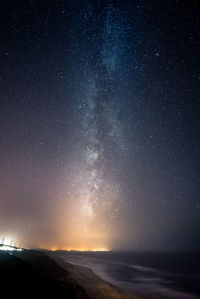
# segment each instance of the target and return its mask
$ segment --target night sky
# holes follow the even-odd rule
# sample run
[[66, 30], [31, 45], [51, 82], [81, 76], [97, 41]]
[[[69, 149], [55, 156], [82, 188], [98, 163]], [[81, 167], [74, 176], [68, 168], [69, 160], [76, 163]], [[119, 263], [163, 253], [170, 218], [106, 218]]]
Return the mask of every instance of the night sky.
[[199, 1], [158, 0], [154, 1], [130, 1], [48, 0], [7, 1], [0, 2], [0, 235], [29, 247], [73, 249], [172, 250], [200, 249], [200, 168], [199, 162], [200, 144], [199, 140], [200, 120], [200, 34]]

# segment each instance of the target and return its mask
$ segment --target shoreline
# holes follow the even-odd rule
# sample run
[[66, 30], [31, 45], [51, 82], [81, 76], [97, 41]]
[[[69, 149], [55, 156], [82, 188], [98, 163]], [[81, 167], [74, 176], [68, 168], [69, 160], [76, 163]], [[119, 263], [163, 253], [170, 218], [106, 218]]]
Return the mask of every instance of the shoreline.
[[155, 287], [153, 284], [146, 288], [144, 284], [142, 288], [138, 289], [136, 284], [131, 290], [119, 286], [114, 284], [110, 281], [105, 279], [101, 276], [92, 268], [88, 265], [79, 265], [70, 261], [58, 251], [36, 250], [24, 250], [20, 251], [0, 251], [0, 276], [4, 291], [9, 289], [9, 295], [13, 298], [17, 292], [21, 294], [21, 298], [27, 298], [27, 294], [30, 290], [37, 297], [39, 293], [45, 298], [64, 298], [66, 297], [72, 299], [153, 299], [158, 298], [167, 299], [171, 298], [178, 299], [194, 299], [199, 298], [196, 294], [183, 292], [170, 288], [166, 288], [162, 286], [159, 288]]
[[93, 270], [87, 267], [73, 264], [66, 261], [60, 256], [54, 252], [49, 252], [49, 251], [45, 253], [61, 267], [67, 271], [68, 271], [69, 275], [69, 277], [77, 282], [77, 284], [81, 286], [85, 291], [89, 297], [91, 299], [139, 299], [139, 297], [124, 291], [120, 289], [108, 282], [99, 277]]
[[158, 298], [167, 299], [171, 298], [176, 299], [196, 299], [198, 298], [196, 294], [182, 292], [177, 289], [169, 288], [160, 285], [159, 288], [155, 288], [153, 284], [150, 286], [151, 288], [145, 286], [141, 289], [136, 287], [135, 289], [127, 290], [115, 284], [112, 284], [112, 281], [107, 280], [100, 276], [98, 272], [94, 272], [96, 271], [88, 265], [84, 265], [77, 264], [67, 260], [59, 251], [48, 251], [47, 255], [56, 262], [59, 266], [63, 268], [70, 273], [70, 277], [78, 283], [86, 292], [91, 299], [107, 299], [111, 298], [120, 299], [153, 299]]
[[51, 258], [45, 253], [41, 251], [25, 249], [21, 251], [14, 251], [10, 252], [3, 249], [0, 253], [0, 273], [1, 287], [2, 294], [6, 293], [7, 294], [6, 298], [16, 298], [16, 296], [20, 294], [20, 298], [25, 299], [30, 293], [32, 298], [47, 298], [52, 299], [57, 298], [64, 299], [62, 298], [79, 299], [90, 299], [85, 290], [74, 280], [69, 277], [69, 272], [61, 267]]

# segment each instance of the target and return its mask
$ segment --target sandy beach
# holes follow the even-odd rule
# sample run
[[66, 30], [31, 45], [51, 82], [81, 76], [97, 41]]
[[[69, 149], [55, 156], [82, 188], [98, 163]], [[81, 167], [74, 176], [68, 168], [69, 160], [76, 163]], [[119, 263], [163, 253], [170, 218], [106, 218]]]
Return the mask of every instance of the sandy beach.
[[90, 299], [139, 299], [139, 298], [130, 294], [123, 292], [110, 284], [104, 281], [100, 278], [90, 269], [86, 267], [78, 266], [67, 262], [54, 252], [48, 252], [48, 256], [50, 257], [63, 268], [69, 271], [69, 277], [76, 281], [80, 286], [84, 288]]
[[[18, 296], [25, 298], [31, 294], [32, 297], [53, 299], [53, 298], [86, 299], [159, 299], [167, 299], [194, 299], [199, 298], [197, 293], [182, 292], [177, 289], [169, 288], [159, 285], [156, 287], [152, 283], [149, 288], [144, 284], [138, 288], [136, 283], [132, 289], [128, 288], [124, 288], [115, 284], [108, 280], [105, 281], [102, 275], [92, 267], [75, 264], [61, 251], [31, 250], [25, 250], [21, 251], [0, 251], [0, 273], [1, 289], [3, 293], [7, 294], [6, 298], [12, 298]], [[187, 276], [186, 282], [189, 282], [189, 276]]]
[[81, 286], [85, 290], [88, 295], [90, 299], [139, 299], [139, 298], [123, 291], [123, 292], [117, 288], [106, 282], [100, 278], [90, 269], [86, 267], [78, 266], [67, 262], [54, 252], [48, 252], [48, 256], [52, 258], [55, 262], [68, 271], [69, 271], [69, 277], [76, 281], [80, 287]]
[[[160, 298], [165, 299], [194, 299], [199, 298], [196, 292], [182, 292], [174, 288], [168, 288], [161, 285], [150, 285], [148, 289], [146, 284], [140, 285], [139, 290], [136, 283], [132, 289], [122, 287], [115, 284], [108, 280], [105, 281], [102, 275], [92, 267], [73, 263], [63, 252], [59, 251], [34, 250], [12, 251], [11, 252], [2, 250], [0, 253], [0, 277], [2, 293], [7, 294], [6, 298], [12, 298], [18, 296], [22, 298], [32, 297], [53, 299], [53, 298], [86, 299], [156, 299]], [[189, 283], [189, 275], [185, 281]], [[190, 282], [194, 285], [195, 281], [193, 276], [193, 281]]]
[[26, 298], [46, 298], [50, 299], [56, 298], [85, 299], [89, 299], [89, 297], [84, 290], [76, 281], [69, 277], [69, 272], [60, 267], [57, 263], [47, 256], [45, 253], [33, 250], [25, 250], [20, 252], [14, 251], [10, 252], [4, 251], [0, 251], [0, 270], [1, 292], [6, 295], [6, 298], [11, 298], [15, 297]]
[[33, 250], [25, 250], [20, 252], [14, 251], [10, 252], [2, 251], [0, 253], [0, 278], [3, 292], [7, 294], [7, 298], [12, 298], [16, 295], [25, 298], [30, 295], [39, 298], [59, 298], [82, 299], [138, 299], [134, 296], [121, 291], [98, 277], [91, 269], [84, 267], [71, 264], [64, 261], [57, 255], [53, 252], [44, 252]]
[[[173, 256], [162, 254], [159, 258], [159, 254], [151, 254], [147, 256], [141, 253], [112, 253], [108, 254], [104, 253], [100, 253], [55, 251], [50, 251], [46, 253], [63, 268], [69, 272], [69, 276], [85, 289], [86, 292], [91, 299], [110, 298], [123, 298], [158, 299], [194, 299], [198, 298], [198, 274], [188, 275], [197, 269], [193, 266], [194, 260], [190, 254], [171, 255]], [[166, 265], [162, 264], [164, 256], [167, 261], [167, 266], [173, 259], [173, 264], [175, 268], [174, 258], [181, 259], [188, 271], [184, 274], [184, 266], [180, 275], [180, 263], [174, 272], [166, 269]], [[158, 263], [155, 263], [155, 255]], [[188, 260], [190, 267], [186, 265]], [[129, 261], [128, 265], [125, 260]], [[161, 263], [161, 268], [158, 267]]]

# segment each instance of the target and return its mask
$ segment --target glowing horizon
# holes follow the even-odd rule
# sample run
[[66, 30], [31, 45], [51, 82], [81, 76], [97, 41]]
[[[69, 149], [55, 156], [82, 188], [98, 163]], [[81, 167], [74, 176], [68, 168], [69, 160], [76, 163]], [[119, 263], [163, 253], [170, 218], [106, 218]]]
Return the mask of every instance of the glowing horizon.
[[58, 248], [50, 248], [51, 251], [56, 251], [60, 250], [67, 251], [72, 251], [87, 252], [107, 252], [111, 251], [110, 249], [106, 248], [66, 248], [62, 249]]

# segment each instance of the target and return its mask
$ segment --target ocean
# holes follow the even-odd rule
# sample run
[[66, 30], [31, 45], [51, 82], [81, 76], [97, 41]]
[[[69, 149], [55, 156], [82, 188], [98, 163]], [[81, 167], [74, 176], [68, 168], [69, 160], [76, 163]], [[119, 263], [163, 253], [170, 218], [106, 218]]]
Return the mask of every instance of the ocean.
[[113, 252], [73, 252], [59, 251], [59, 255], [67, 262], [87, 267], [93, 270], [99, 277], [117, 287], [121, 289], [139, 296], [142, 298], [155, 299], [169, 298], [174, 299], [191, 299], [200, 298], [200, 253], [196, 252]]

